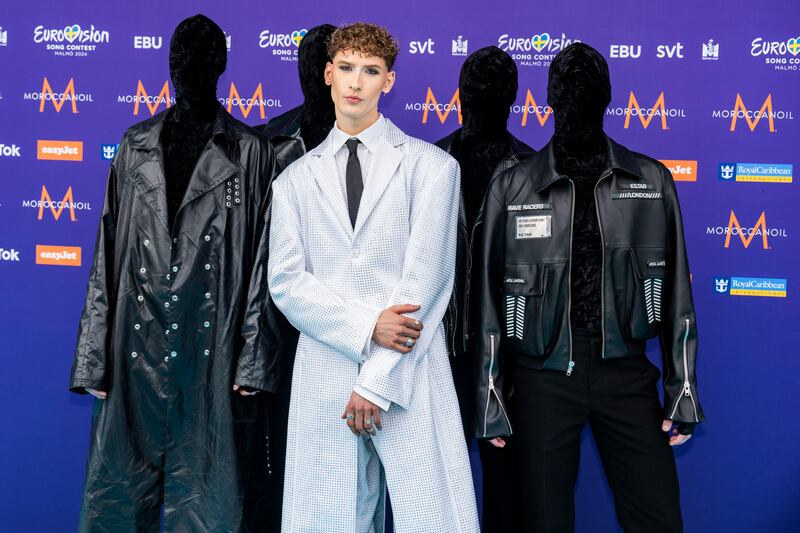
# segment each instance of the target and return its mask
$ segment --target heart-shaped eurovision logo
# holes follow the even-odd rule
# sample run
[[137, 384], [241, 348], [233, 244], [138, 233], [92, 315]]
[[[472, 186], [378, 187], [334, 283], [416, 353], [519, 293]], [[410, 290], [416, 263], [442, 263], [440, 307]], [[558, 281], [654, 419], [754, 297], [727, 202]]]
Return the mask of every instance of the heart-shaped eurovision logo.
[[550, 41], [550, 37], [549, 33], [543, 33], [535, 35], [531, 38], [531, 43], [533, 47], [537, 52], [541, 52], [547, 45]]
[[787, 42], [787, 48], [790, 53], [795, 56], [800, 52], [800, 36], [794, 38], [790, 38]]
[[65, 27], [64, 32], [65, 38], [71, 43], [75, 41], [80, 34], [81, 30], [80, 25], [76, 24], [74, 25]]
[[291, 35], [291, 39], [293, 43], [296, 47], [299, 47], [300, 43], [305, 35], [307, 34], [307, 29], [300, 29], [302, 30], [297, 30], [293, 31]]

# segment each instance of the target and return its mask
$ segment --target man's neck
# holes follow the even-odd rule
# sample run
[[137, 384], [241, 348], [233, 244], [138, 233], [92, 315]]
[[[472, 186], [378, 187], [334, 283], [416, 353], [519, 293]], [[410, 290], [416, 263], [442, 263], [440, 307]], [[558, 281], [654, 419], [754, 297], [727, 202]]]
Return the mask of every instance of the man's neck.
[[377, 110], [364, 117], [361, 117], [357, 119], [351, 119], [340, 114], [338, 110], [336, 112], [336, 126], [343, 132], [352, 137], [356, 136], [374, 124], [379, 118], [380, 116]]

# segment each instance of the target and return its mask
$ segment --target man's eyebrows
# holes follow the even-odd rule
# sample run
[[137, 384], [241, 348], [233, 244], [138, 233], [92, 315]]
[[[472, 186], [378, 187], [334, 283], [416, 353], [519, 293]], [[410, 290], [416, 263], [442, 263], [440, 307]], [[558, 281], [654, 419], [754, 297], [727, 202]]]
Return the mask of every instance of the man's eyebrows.
[[[345, 60], [339, 60], [335, 61], [337, 65], [352, 66], [350, 67], [355, 66], [355, 64]], [[380, 69], [382, 65], [378, 64], [366, 64], [368, 65], [363, 65], [363, 68], [373, 68]]]

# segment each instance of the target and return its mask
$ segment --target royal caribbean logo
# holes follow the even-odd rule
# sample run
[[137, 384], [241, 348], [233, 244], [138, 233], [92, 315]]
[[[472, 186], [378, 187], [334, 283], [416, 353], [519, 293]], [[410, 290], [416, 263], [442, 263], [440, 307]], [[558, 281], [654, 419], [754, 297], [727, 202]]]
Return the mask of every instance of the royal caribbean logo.
[[733, 277], [714, 276], [714, 291], [718, 294], [724, 294], [732, 296], [750, 296], [773, 297], [785, 298], [787, 295], [787, 279], [773, 278]]
[[74, 199], [72, 187], [68, 187], [64, 195], [60, 201], [54, 201], [51, 196], [47, 188], [43, 184], [41, 192], [40, 200], [23, 200], [22, 205], [23, 208], [30, 208], [38, 210], [37, 220], [41, 221], [44, 217], [45, 209], [49, 210], [54, 220], [58, 221], [65, 209], [69, 209], [69, 219], [73, 222], [77, 221], [76, 211], [90, 211], [91, 207], [89, 202], [75, 202]]
[[307, 29], [303, 29], [295, 30], [290, 33], [275, 33], [265, 28], [259, 35], [259, 47], [263, 49], [270, 49], [273, 56], [279, 57], [281, 61], [297, 61], [298, 48], [303, 38], [307, 34]]
[[730, 119], [730, 126], [729, 131], [736, 131], [737, 125], [743, 120], [751, 132], [755, 131], [761, 120], [765, 118], [770, 133], [776, 132], [775, 121], [794, 120], [793, 113], [787, 110], [775, 110], [773, 106], [772, 94], [768, 94], [758, 110], [754, 107], [747, 107], [741, 94], [737, 93], [734, 104], [733, 109], [720, 109], [712, 111], [712, 118], [724, 119], [725, 120]]
[[731, 247], [731, 241], [737, 241], [732, 237], [738, 237], [745, 249], [749, 248], [754, 239], [761, 244], [761, 248], [765, 249], [771, 249], [770, 239], [784, 239], [788, 237], [786, 228], [767, 225], [766, 215], [763, 210], [754, 224], [750, 226], [744, 226], [740, 223], [739, 219], [733, 210], [731, 210], [727, 226], [707, 226], [706, 231], [706, 235], [719, 236], [725, 235], [724, 246], [727, 249]]
[[151, 117], [161, 110], [167, 109], [175, 104], [175, 98], [170, 95], [170, 87], [169, 82], [165, 80], [156, 92], [151, 85], [149, 92], [142, 80], [138, 80], [135, 94], [117, 95], [117, 103], [126, 104], [133, 104], [133, 115], [137, 116], [145, 110], [141, 107], [143, 103]]
[[689, 181], [693, 182], [697, 181], [697, 172], [698, 164], [697, 160], [660, 160], [670, 171], [674, 181]]
[[722, 162], [719, 166], [718, 176], [720, 181], [738, 182], [781, 183], [792, 183], [793, 179], [793, 164], [748, 163]]
[[44, 77], [41, 92], [28, 92], [23, 94], [23, 100], [40, 101], [39, 112], [44, 112], [47, 102], [51, 102], [54, 109], [60, 113], [65, 103], [69, 102], [69, 107], [73, 114], [79, 113], [77, 103], [93, 103], [93, 95], [88, 93], [80, 93], [76, 92], [75, 83], [73, 78], [71, 78], [62, 92], [58, 93], [54, 91], [47, 77]]
[[627, 107], [609, 107], [606, 111], [606, 116], [625, 116], [624, 127], [627, 130], [630, 126], [632, 117], [636, 117], [641, 124], [644, 129], [648, 128], [655, 117], [659, 119], [655, 122], [660, 125], [660, 130], [665, 130], [669, 129], [666, 119], [681, 119], [686, 117], [685, 109], [681, 108], [667, 107], [665, 103], [665, 96], [663, 90], [657, 97], [654, 104], [650, 107], [642, 107], [637, 98], [634, 91], [630, 91]]
[[554, 56], [570, 44], [581, 41], [577, 39], [568, 37], [563, 33], [558, 36], [545, 32], [532, 35], [519, 37], [503, 34], [498, 38], [497, 46], [511, 55], [512, 58], [522, 66], [531, 67], [549, 67]]
[[782, 41], [771, 41], [762, 37], [755, 38], [751, 43], [751, 57], [764, 58], [764, 63], [771, 66], [777, 71], [800, 71], [800, 36], [795, 36]]
[[280, 99], [264, 98], [262, 83], [258, 83], [251, 97], [241, 96], [237, 87], [234, 82], [231, 82], [228, 98], [218, 98], [219, 102], [226, 107], [229, 113], [234, 114], [234, 110], [238, 109], [243, 119], [248, 118], [254, 107], [258, 109], [260, 120], [266, 120], [266, 114], [265, 110], [268, 108], [283, 108]]
[[118, 144], [101, 144], [101, 160], [108, 161], [112, 161], [115, 157], [120, 145]]
[[34, 28], [34, 43], [45, 45], [45, 49], [52, 52], [55, 56], [72, 57], [78, 57], [85, 56], [97, 50], [98, 46], [109, 43], [110, 36], [108, 31], [98, 29], [92, 24], [88, 28], [75, 24], [61, 28], [49, 29], [39, 25]]

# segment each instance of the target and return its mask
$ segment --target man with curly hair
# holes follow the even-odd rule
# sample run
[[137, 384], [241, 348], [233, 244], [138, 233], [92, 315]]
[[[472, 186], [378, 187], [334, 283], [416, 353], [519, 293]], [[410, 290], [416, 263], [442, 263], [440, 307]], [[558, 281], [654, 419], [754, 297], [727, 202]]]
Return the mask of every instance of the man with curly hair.
[[478, 524], [471, 473], [450, 369], [442, 321], [453, 289], [460, 177], [457, 161], [435, 146], [406, 135], [378, 112], [379, 97], [392, 89], [396, 75], [392, 68], [397, 55], [397, 43], [383, 27], [357, 22], [337, 29], [331, 36], [325, 76], [335, 108], [336, 125], [322, 143], [286, 169], [274, 184], [268, 273], [270, 289], [276, 305], [300, 332], [293, 375], [282, 522], [284, 532], [383, 532], [386, 490], [391, 496], [396, 532], [477, 532]]

